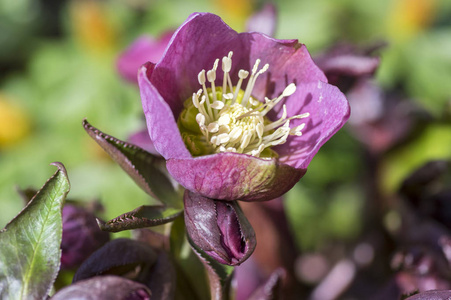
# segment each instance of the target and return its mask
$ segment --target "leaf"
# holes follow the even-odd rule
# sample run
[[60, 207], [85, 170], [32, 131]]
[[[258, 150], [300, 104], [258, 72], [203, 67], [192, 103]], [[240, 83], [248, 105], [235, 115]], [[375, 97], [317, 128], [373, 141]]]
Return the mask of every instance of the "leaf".
[[113, 160], [117, 162], [128, 175], [147, 193], [167, 205], [174, 207], [182, 207], [182, 198], [172, 183], [170, 178], [165, 168], [165, 162], [163, 158], [157, 157], [137, 146], [118, 139], [106, 134], [94, 127], [84, 118], [83, 126], [88, 134], [108, 153]]
[[27, 205], [0, 233], [0, 299], [42, 299], [46, 298], [58, 273], [61, 253], [60, 247], [62, 236], [62, 219], [61, 212], [66, 196], [70, 189], [70, 185], [65, 168], [61, 163], [52, 163], [59, 169], [46, 183]]
[[124, 238], [120, 238], [111, 241], [100, 248], [84, 261], [75, 274], [73, 280], [75, 282], [99, 275], [105, 275], [109, 274], [120, 275], [130, 274], [129, 275], [139, 269], [140, 273], [135, 276], [141, 277], [144, 276], [148, 269], [153, 266], [157, 260], [158, 256], [156, 252], [151, 247], [144, 243]]
[[105, 299], [139, 299], [146, 300], [151, 299], [151, 291], [144, 285], [128, 279], [116, 276], [109, 275], [107, 276], [98, 276], [72, 284], [62, 289], [51, 298], [53, 300], [82, 299], [98, 300]]
[[105, 231], [116, 232], [126, 230], [142, 228], [156, 226], [160, 225], [165, 224], [172, 221], [178, 217], [182, 214], [183, 210], [175, 208], [162, 206], [140, 206], [134, 210], [121, 215], [109, 221], [105, 222], [98, 219], [98, 223], [100, 228]]
[[176, 280], [177, 276], [176, 271], [174, 264], [169, 256], [166, 252], [163, 251], [159, 253], [158, 258], [149, 275], [145, 282], [152, 292], [152, 296], [156, 299], [165, 300], [170, 300], [174, 299], [175, 292], [176, 286]]
[[198, 247], [188, 236], [188, 240], [190, 243], [194, 251], [198, 256], [205, 267], [207, 271], [208, 276], [210, 283], [210, 291], [212, 300], [224, 300], [229, 299], [230, 285], [234, 268], [234, 267], [218, 263], [217, 261], [213, 259]]

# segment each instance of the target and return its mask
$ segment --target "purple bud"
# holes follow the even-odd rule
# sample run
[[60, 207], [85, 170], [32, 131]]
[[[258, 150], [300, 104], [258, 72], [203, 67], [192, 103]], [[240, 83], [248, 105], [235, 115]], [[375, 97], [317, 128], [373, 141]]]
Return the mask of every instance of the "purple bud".
[[61, 269], [72, 269], [77, 267], [89, 256], [96, 250], [109, 241], [110, 237], [108, 232], [101, 231], [98, 226], [94, 215], [86, 209], [80, 206], [70, 204], [66, 204], [63, 209], [62, 216], [63, 224], [63, 228], [61, 248], [62, 249], [61, 264]]
[[255, 248], [256, 244], [255, 234], [253, 229], [240, 208], [237, 202], [227, 202], [209, 199], [186, 190], [184, 198], [185, 206], [185, 222], [188, 234], [194, 243], [214, 259], [223, 264], [232, 265], [238, 265], [245, 261], [252, 253]]

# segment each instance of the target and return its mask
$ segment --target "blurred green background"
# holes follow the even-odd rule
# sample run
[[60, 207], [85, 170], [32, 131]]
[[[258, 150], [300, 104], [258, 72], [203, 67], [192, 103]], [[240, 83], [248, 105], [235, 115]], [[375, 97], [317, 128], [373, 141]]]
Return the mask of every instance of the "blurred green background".
[[[49, 164], [54, 161], [62, 161], [67, 168], [72, 187], [69, 198], [86, 200], [99, 199], [105, 206], [105, 218], [113, 218], [140, 205], [152, 202], [115, 163], [111, 161], [83, 130], [81, 123], [85, 117], [95, 126], [122, 140], [144, 126], [138, 88], [120, 79], [115, 66], [116, 58], [134, 39], [143, 34], [150, 34], [156, 37], [168, 30], [177, 28], [191, 12], [206, 11], [220, 15], [236, 31], [244, 31], [246, 19], [263, 5], [263, 1], [216, 0], [212, 1], [78, 0], [0, 0], [0, 227], [4, 226], [24, 206], [15, 187], [40, 187], [55, 170]], [[383, 41], [388, 45], [379, 52], [383, 60], [375, 79], [385, 89], [398, 89], [432, 116], [423, 130], [415, 134], [414, 138], [378, 157], [379, 167], [376, 173], [368, 169], [367, 149], [349, 133], [346, 127], [330, 140], [313, 160], [305, 177], [287, 196], [286, 203], [299, 246], [311, 250], [328, 240], [354, 238], [361, 230], [363, 210], [367, 207], [365, 186], [361, 184], [364, 177], [375, 176], [383, 193], [393, 193], [403, 178], [423, 162], [433, 158], [451, 158], [451, 0], [391, 0], [373, 1], [351, 0], [277, 0], [278, 18], [276, 38], [298, 38], [314, 55], [339, 42], [350, 42], [362, 45]]]

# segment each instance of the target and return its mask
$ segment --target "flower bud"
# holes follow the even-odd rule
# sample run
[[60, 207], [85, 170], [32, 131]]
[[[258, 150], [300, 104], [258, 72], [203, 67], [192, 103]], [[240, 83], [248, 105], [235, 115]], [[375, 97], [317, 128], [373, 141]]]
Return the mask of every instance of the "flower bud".
[[188, 234], [192, 241], [206, 253], [220, 263], [230, 265], [238, 265], [245, 261], [254, 251], [256, 244], [255, 233], [236, 201], [232, 202], [219, 201], [207, 198], [195, 193], [186, 190], [184, 195], [185, 211], [185, 222]]
[[61, 269], [72, 269], [77, 267], [89, 256], [96, 250], [109, 241], [110, 237], [108, 232], [101, 231], [97, 225], [96, 218], [93, 214], [83, 207], [71, 204], [66, 204], [63, 209], [62, 216], [63, 224], [63, 228], [61, 248], [62, 252], [61, 261]]

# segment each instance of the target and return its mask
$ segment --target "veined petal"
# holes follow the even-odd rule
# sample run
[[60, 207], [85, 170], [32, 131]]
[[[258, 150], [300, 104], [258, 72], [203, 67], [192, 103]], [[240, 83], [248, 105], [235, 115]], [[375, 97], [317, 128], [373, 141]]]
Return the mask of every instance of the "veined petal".
[[[239, 69], [250, 70], [257, 59], [262, 59], [261, 65], [270, 64], [272, 69], [270, 73], [263, 74], [256, 83], [253, 96], [259, 99], [278, 97], [290, 82], [307, 82], [320, 80], [327, 82], [325, 75], [314, 63], [305, 46], [296, 40], [277, 40], [257, 32], [247, 33], [238, 33], [232, 29], [217, 16], [209, 13], [197, 13], [191, 15], [178, 29], [171, 40], [163, 58], [156, 66], [150, 78], [150, 82], [157, 88], [160, 94], [167, 102], [176, 116], [181, 112], [185, 100], [191, 97], [193, 93], [199, 89], [198, 74], [203, 69], [210, 70], [214, 61], [219, 57], [226, 56], [232, 50], [234, 54], [234, 63], [230, 72], [233, 82], [238, 82]], [[215, 82], [217, 86], [222, 86], [223, 74], [218, 72]]]
[[269, 160], [252, 157], [248, 155], [228, 152], [205, 156], [183, 159], [168, 159], [167, 164], [168, 170], [175, 180], [187, 189], [194, 192], [209, 198], [223, 200], [262, 201], [274, 199], [282, 195], [294, 186], [294, 184], [305, 174], [306, 169], [297, 169], [285, 164], [279, 164], [276, 159]]
[[187, 158], [191, 156], [182, 139], [173, 114], [172, 113], [170, 108], [154, 86], [148, 79], [149, 73], [152, 73], [154, 65], [150, 63], [145, 63], [140, 69], [138, 73], [138, 83], [139, 83], [143, 109], [145, 116], [150, 137], [156, 149], [165, 159], [176, 158]]
[[[291, 126], [294, 127], [306, 122], [306, 125], [302, 132], [302, 136], [298, 136], [292, 135], [288, 137], [286, 143], [275, 147], [274, 149], [279, 155], [279, 161], [295, 168], [306, 168], [321, 146], [341, 128], [348, 119], [350, 115], [350, 106], [344, 95], [340, 92], [338, 88], [323, 82], [319, 81], [314, 83], [308, 83], [300, 86], [295, 93], [291, 96], [290, 100], [285, 102], [287, 107], [288, 117], [306, 112], [310, 113], [309, 119], [295, 119], [291, 121]], [[277, 118], [281, 116], [283, 112], [280, 106], [278, 112], [276, 107], [274, 110], [277, 111]]]

